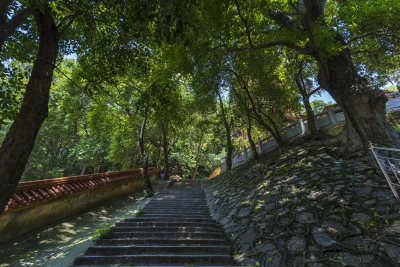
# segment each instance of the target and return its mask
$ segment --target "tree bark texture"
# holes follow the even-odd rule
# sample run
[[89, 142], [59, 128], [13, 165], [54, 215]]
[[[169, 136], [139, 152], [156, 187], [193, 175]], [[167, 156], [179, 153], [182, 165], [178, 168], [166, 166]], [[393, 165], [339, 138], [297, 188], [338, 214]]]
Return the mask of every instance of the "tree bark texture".
[[344, 129], [347, 133], [346, 147], [351, 151], [359, 149], [361, 144], [365, 150], [368, 149], [370, 141], [388, 146], [399, 146], [400, 140], [400, 135], [388, 122], [386, 118], [386, 106], [387, 98], [384, 93], [371, 83], [357, 74], [350, 57], [350, 51], [346, 49], [338, 55], [326, 60], [325, 68], [329, 71], [321, 72], [319, 78], [321, 85], [326, 86], [327, 90], [342, 108], [346, 117], [346, 124]]
[[148, 157], [145, 150], [144, 141], [144, 137], [146, 125], [147, 117], [147, 110], [146, 113], [143, 119], [141, 130], [140, 132], [139, 143], [140, 152], [143, 159], [143, 177], [146, 184], [146, 185], [150, 191], [153, 191], [153, 187], [152, 186], [151, 181], [148, 174]]
[[[288, 42], [282, 42], [263, 44], [262, 47], [270, 47], [278, 45], [285, 45], [294, 49], [301, 53], [312, 56], [317, 62], [320, 69], [318, 77], [319, 83], [322, 88], [326, 89], [342, 108], [345, 115], [346, 121], [343, 133], [340, 135], [345, 138], [343, 147], [345, 152], [350, 152], [362, 149], [367, 150], [371, 141], [383, 145], [400, 147], [400, 133], [393, 128], [387, 121], [385, 114], [385, 104], [387, 100], [385, 94], [370, 82], [363, 78], [358, 74], [351, 57], [350, 49], [348, 47], [340, 33], [336, 33], [336, 43], [341, 43], [344, 47], [334, 55], [326, 55], [320, 47], [315, 42], [312, 29], [315, 24], [325, 27], [327, 31], [335, 31], [328, 28], [324, 19], [324, 11], [326, 0], [304, 0], [301, 12], [297, 12], [300, 16], [301, 25], [300, 29], [306, 32], [308, 36], [309, 42], [305, 47], [300, 47]], [[290, 29], [295, 25], [292, 20], [291, 16], [281, 11], [271, 10], [267, 13], [279, 26]]]
[[248, 121], [247, 134], [250, 145], [252, 152], [252, 157], [254, 158], [258, 158], [259, 156], [257, 151], [256, 146], [252, 137], [251, 133], [252, 125], [251, 118], [249, 114], [247, 114]]
[[169, 180], [170, 175], [170, 171], [169, 154], [168, 135], [168, 125], [166, 125], [163, 123], [162, 123], [163, 141], [164, 162], [165, 164], [165, 179], [168, 180]]
[[202, 143], [204, 135], [205, 132], [202, 130], [200, 139], [197, 151], [196, 159], [196, 163], [194, 172], [192, 176], [192, 179], [195, 179], [196, 175], [197, 175], [198, 167], [201, 155], [201, 151]]
[[227, 148], [226, 164], [226, 168], [227, 170], [231, 170], [232, 166], [232, 159], [233, 149], [231, 137], [231, 127], [227, 118], [224, 106], [221, 95], [219, 94], [218, 93], [220, 108], [221, 108], [222, 118], [225, 128], [226, 132]]
[[317, 133], [317, 129], [316, 125], [315, 116], [310, 103], [309, 100], [310, 96], [307, 92], [300, 80], [297, 78], [295, 78], [295, 81], [298, 88], [302, 96], [303, 103], [305, 107], [306, 111], [307, 118], [308, 130], [310, 133], [312, 135]]
[[[370, 82], [359, 76], [352, 60], [349, 48], [344, 48], [334, 56], [327, 57], [311, 42], [312, 54], [318, 62], [320, 70], [318, 79], [321, 86], [326, 89], [342, 108], [345, 114], [346, 122], [344, 129], [347, 133], [346, 150], [351, 151], [362, 149], [367, 150], [371, 141], [382, 145], [393, 146], [399, 146], [400, 142], [400, 135], [388, 122], [386, 118], [386, 106], [387, 98], [383, 92]], [[304, 2], [308, 8], [308, 16], [306, 26], [311, 29], [311, 24], [317, 21], [319, 17], [323, 16], [325, 1], [319, 0], [309, 0]], [[346, 44], [342, 37], [338, 33], [335, 40], [345, 46]], [[313, 34], [309, 32], [310, 37]]]
[[20, 110], [4, 140], [0, 149], [0, 175], [1, 179], [0, 188], [0, 213], [4, 210], [20, 179], [34, 144], [38, 132], [43, 122], [46, 118], [48, 114], [48, 109], [49, 93], [53, 75], [54, 65], [45, 62], [43, 58], [50, 62], [55, 63], [58, 50], [58, 32], [53, 18], [49, 10], [46, 10], [44, 14], [37, 12], [35, 15], [37, 22], [39, 33], [39, 49], [38, 56], [34, 63], [30, 78], [27, 85], [22, 105]]

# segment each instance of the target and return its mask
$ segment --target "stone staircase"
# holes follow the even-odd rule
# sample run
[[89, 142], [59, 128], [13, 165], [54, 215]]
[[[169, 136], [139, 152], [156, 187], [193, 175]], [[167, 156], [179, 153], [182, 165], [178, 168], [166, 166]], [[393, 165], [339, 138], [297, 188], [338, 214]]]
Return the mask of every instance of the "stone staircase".
[[230, 266], [234, 265], [230, 252], [230, 248], [226, 243], [223, 232], [210, 216], [203, 191], [198, 181], [183, 181], [175, 182], [155, 196], [141, 211], [135, 218], [125, 219], [118, 223], [105, 238], [96, 241], [96, 246], [89, 247], [85, 255], [77, 258], [74, 263], [75, 266], [106, 266], [110, 265], [145, 266]]

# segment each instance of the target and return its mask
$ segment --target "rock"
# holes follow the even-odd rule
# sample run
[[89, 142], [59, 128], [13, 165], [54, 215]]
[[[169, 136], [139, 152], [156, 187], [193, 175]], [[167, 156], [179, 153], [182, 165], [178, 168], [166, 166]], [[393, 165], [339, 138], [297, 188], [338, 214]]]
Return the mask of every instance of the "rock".
[[240, 218], [246, 217], [246, 216], [250, 215], [251, 211], [252, 213], [253, 208], [251, 207], [244, 207], [246, 208], [242, 208], [237, 215]]
[[377, 206], [373, 209], [377, 212], [382, 213], [388, 212], [390, 209], [390, 207], [384, 206]]
[[310, 223], [315, 222], [315, 219], [312, 213], [310, 212], [304, 212], [296, 214], [296, 220], [301, 223]]
[[388, 256], [393, 259], [396, 263], [400, 263], [400, 247], [392, 244], [386, 243], [381, 243], [381, 245], [384, 249]]
[[302, 252], [306, 246], [306, 243], [303, 237], [298, 236], [294, 236], [287, 242], [287, 246], [289, 253], [293, 254], [297, 254], [302, 253]]
[[236, 262], [243, 266], [256, 266], [256, 261], [250, 258], [247, 258], [245, 254], [243, 253], [241, 254], [237, 254], [233, 255], [233, 258], [235, 261]]
[[389, 190], [380, 190], [378, 191], [377, 191], [373, 193], [374, 197], [381, 199], [389, 199], [393, 197], [393, 193]]
[[314, 192], [310, 194], [306, 197], [311, 200], [315, 200], [321, 196], [322, 195], [326, 193], [322, 192]]
[[252, 230], [254, 229], [248, 229], [245, 233], [241, 235], [240, 239], [242, 243], [252, 243], [256, 237], [256, 233]]
[[362, 197], [369, 195], [372, 190], [373, 189], [369, 186], [364, 186], [362, 187], [355, 187], [354, 190], [357, 196]]
[[289, 212], [289, 208], [285, 207], [281, 208], [276, 211], [276, 213], [278, 216], [282, 216], [288, 213]]
[[255, 250], [261, 253], [264, 253], [268, 251], [276, 251], [277, 248], [276, 248], [275, 244], [274, 244], [270, 242], [266, 241], [263, 243], [260, 242], [256, 245]]
[[267, 253], [262, 255], [264, 258], [265, 266], [272, 267], [279, 267], [283, 266], [282, 257], [278, 254], [276, 252], [272, 253], [273, 252], [267, 252]]
[[371, 255], [366, 255], [358, 256], [351, 254], [347, 252], [342, 252], [340, 253], [339, 253], [336, 259], [342, 263], [342, 265], [358, 266], [362, 265], [366, 263], [369, 263], [375, 258]]
[[381, 216], [382, 219], [385, 220], [389, 220], [400, 219], [400, 214], [396, 213], [391, 213], [393, 214], [386, 214]]
[[360, 236], [356, 236], [358, 237], [354, 237], [343, 240], [343, 243], [347, 245], [355, 246], [360, 247], [364, 247], [368, 246], [368, 242], [363, 238]]
[[341, 234], [345, 232], [346, 230], [345, 226], [335, 221], [328, 220], [324, 220], [322, 226], [329, 232], [337, 234]]
[[273, 210], [276, 206], [277, 205], [273, 202], [272, 202], [270, 203], [269, 203], [264, 206], [264, 210], [268, 211]]
[[303, 257], [298, 257], [294, 258], [291, 262], [292, 267], [293, 266], [297, 266], [300, 267], [305, 266], [305, 264], [303, 260]]
[[316, 252], [320, 250], [315, 246], [308, 246], [307, 249], [309, 252]]
[[387, 232], [396, 233], [400, 233], [400, 220], [397, 220], [393, 222], [390, 226], [385, 229]]
[[370, 220], [370, 216], [364, 213], [353, 213], [351, 218], [353, 221], [357, 221], [357, 222], [365, 224], [369, 222]]
[[371, 205], [376, 204], [376, 200], [375, 200], [371, 199], [373, 200], [368, 200], [363, 203], [366, 205]]
[[336, 241], [329, 236], [323, 228], [319, 227], [314, 227], [312, 231], [312, 234], [314, 239], [317, 244], [324, 247], [328, 247], [336, 243]]
[[325, 193], [330, 193], [331, 191], [331, 187], [328, 185], [322, 185], [321, 188]]
[[220, 224], [222, 224], [224, 226], [228, 224], [231, 218], [231, 216], [228, 216], [224, 217], [221, 221], [220, 219]]
[[338, 216], [334, 214], [332, 214], [328, 216], [327, 219], [332, 220], [339, 222], [341, 222], [341, 218]]

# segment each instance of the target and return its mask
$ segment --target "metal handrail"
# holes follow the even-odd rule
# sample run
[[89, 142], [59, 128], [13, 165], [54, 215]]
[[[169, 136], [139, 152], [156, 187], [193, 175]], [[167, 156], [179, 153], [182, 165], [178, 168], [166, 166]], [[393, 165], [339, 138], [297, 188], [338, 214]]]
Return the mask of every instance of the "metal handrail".
[[[397, 191], [396, 187], [400, 187], [400, 160], [397, 158], [385, 156], [379, 156], [376, 150], [378, 150], [390, 152], [400, 152], [400, 149], [395, 148], [381, 147], [376, 147], [371, 144], [370, 148], [377, 162], [379, 167], [385, 178], [391, 190], [395, 197], [395, 198], [399, 199], [399, 195]], [[398, 182], [393, 182], [394, 178]], [[385, 164], [387, 165], [388, 164], [390, 166], [385, 166]], [[392, 173], [393, 175], [389, 174]]]

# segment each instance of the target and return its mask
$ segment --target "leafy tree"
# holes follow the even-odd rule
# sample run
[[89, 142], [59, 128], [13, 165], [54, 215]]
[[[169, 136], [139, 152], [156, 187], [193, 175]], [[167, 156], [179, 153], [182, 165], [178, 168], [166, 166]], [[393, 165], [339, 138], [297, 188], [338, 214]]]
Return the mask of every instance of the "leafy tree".
[[322, 100], [315, 100], [311, 102], [311, 106], [313, 110], [314, 113], [317, 114], [322, 113], [325, 107], [334, 104], [331, 102], [325, 102]]
[[[345, 1], [307, 0], [295, 2], [291, 1], [236, 1], [229, 2], [214, 0], [204, 2], [200, 13], [205, 24], [201, 27], [208, 29], [202, 33], [215, 41], [210, 46], [223, 48], [230, 53], [240, 53], [244, 51], [262, 50], [267, 51], [281, 50], [285, 47], [312, 58], [319, 68], [318, 80], [322, 88], [326, 89], [343, 109], [346, 115], [346, 123], [342, 137], [346, 144], [342, 147], [350, 151], [359, 149], [362, 145], [366, 150], [369, 145], [369, 141], [378, 138], [387, 144], [398, 145], [399, 135], [387, 122], [385, 116], [385, 107], [386, 97], [378, 88], [361, 75], [360, 69], [363, 67], [353, 54], [359, 48], [366, 48], [361, 44], [366, 43], [372, 46], [375, 42], [374, 33], [379, 32], [380, 39], [376, 40], [385, 47], [395, 46], [397, 43], [399, 22], [394, 15], [400, 8], [399, 1], [374, 1], [374, 5], [367, 1]], [[386, 18], [382, 21], [378, 20], [378, 15]], [[354, 18], [359, 22], [354, 24]], [[366, 50], [366, 54], [372, 50]]]

